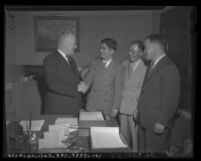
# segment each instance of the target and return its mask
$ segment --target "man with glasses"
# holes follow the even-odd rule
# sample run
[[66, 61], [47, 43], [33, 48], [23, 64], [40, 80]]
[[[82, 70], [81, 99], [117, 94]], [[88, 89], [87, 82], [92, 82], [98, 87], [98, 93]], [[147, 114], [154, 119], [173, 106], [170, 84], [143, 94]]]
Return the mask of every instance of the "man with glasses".
[[78, 91], [85, 93], [88, 89], [91, 89], [87, 98], [86, 110], [89, 111], [99, 111], [99, 110], [103, 111], [106, 116], [109, 116], [116, 117], [118, 113], [121, 98], [123, 79], [123, 69], [122, 65], [115, 60], [113, 56], [116, 54], [117, 47], [117, 43], [114, 39], [110, 38], [106, 38], [101, 41], [100, 50], [100, 56], [99, 58], [92, 61], [89, 71], [86, 75], [86, 76], [83, 80], [78, 86]]
[[146, 67], [144, 63], [141, 58], [143, 53], [143, 48], [144, 50], [143, 43], [140, 41], [133, 41], [130, 45], [129, 52], [128, 52], [130, 57], [129, 61], [127, 61], [123, 62], [124, 70], [124, 82], [122, 96], [120, 108], [120, 127], [126, 139], [130, 145], [132, 149], [132, 151], [137, 152], [138, 150], [138, 136], [137, 138], [138, 132], [138, 108], [137, 110], [138, 99], [141, 92], [141, 89], [146, 71]]

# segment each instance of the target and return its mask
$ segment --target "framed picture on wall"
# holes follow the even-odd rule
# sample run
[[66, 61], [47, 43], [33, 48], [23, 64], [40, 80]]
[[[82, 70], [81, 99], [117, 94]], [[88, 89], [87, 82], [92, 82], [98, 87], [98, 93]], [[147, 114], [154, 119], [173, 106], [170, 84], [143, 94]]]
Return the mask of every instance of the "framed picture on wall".
[[70, 31], [74, 34], [75, 34], [77, 41], [77, 46], [76, 51], [79, 51], [80, 49], [79, 29], [79, 18], [75, 17], [54, 16], [35, 16], [34, 18], [35, 38], [35, 50], [39, 52], [44, 52], [55, 51], [57, 48], [57, 42], [58, 38], [61, 33], [66, 31]]

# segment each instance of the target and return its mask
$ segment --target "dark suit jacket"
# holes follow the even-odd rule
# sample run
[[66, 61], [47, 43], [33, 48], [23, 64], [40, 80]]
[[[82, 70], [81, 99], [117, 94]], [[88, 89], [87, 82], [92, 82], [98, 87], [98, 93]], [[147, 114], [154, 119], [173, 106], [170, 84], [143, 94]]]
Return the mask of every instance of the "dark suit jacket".
[[73, 115], [77, 116], [78, 112], [78, 111], [81, 106], [81, 97], [77, 90], [77, 86], [80, 80], [79, 74], [77, 68], [77, 67], [73, 59], [71, 57], [72, 66], [70, 66], [66, 60], [57, 52], [48, 56], [44, 59], [44, 70], [45, 78], [47, 85], [48, 88], [46, 93], [45, 108], [45, 114], [52, 114]]
[[173, 62], [166, 56], [164, 56], [156, 65], [150, 75], [146, 74], [143, 84], [142, 90], [139, 101], [138, 106], [138, 108], [140, 112], [140, 122], [142, 126], [148, 129], [153, 130], [154, 124], [156, 122], [160, 123], [166, 126], [168, 126], [170, 122], [175, 114], [178, 105], [180, 92], [180, 77], [179, 72], [177, 68]]

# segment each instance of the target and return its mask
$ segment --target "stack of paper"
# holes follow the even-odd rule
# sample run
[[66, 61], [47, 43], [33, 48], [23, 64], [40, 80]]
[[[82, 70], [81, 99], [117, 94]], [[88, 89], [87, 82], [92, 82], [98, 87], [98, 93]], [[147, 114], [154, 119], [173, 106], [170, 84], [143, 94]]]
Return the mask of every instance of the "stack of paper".
[[44, 137], [43, 139], [39, 139], [39, 149], [46, 148], [65, 148], [66, 146], [62, 141], [66, 140], [67, 139], [67, 135], [69, 131], [69, 124], [63, 124], [61, 125], [49, 125], [49, 131], [44, 133]]
[[69, 132], [68, 130], [69, 133], [73, 132], [78, 131], [78, 118], [76, 117], [70, 117], [72, 118], [68, 117], [70, 118], [57, 118], [55, 121], [55, 125], [62, 125], [69, 124]]
[[91, 139], [92, 145], [92, 149], [105, 148], [124, 148], [128, 146], [124, 143], [123, 142], [119, 134], [119, 127], [91, 127], [90, 130]]
[[[43, 125], [44, 121], [45, 120], [32, 120], [31, 123], [31, 127], [30, 131], [40, 131]], [[20, 120], [20, 124], [23, 128], [23, 131], [27, 131], [27, 127], [29, 127], [29, 125], [30, 121], [28, 120], [22, 120], [21, 122]]]
[[55, 125], [64, 124], [69, 124], [70, 126], [74, 126], [74, 127], [78, 126], [78, 118], [76, 117], [70, 117], [72, 118], [68, 117], [70, 118], [57, 118], [55, 121]]
[[96, 112], [80, 112], [79, 119], [80, 121], [95, 120], [104, 120], [102, 112], [98, 111]]

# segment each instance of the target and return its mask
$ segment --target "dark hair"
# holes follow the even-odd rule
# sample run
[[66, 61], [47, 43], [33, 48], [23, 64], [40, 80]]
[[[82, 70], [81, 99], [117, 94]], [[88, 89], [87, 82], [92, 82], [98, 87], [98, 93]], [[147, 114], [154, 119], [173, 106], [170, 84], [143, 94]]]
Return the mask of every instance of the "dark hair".
[[105, 43], [107, 46], [115, 51], [117, 50], [117, 43], [114, 39], [110, 38], [106, 38], [102, 40], [101, 39], [101, 44]]
[[146, 35], [145, 39], [149, 39], [151, 42], [155, 42], [159, 44], [164, 50], [165, 48], [165, 41], [163, 37], [161, 35], [157, 34], [151, 34], [147, 36]]
[[132, 45], [136, 44], [137, 45], [139, 49], [143, 51], [144, 50], [144, 46], [143, 42], [139, 40], [134, 40], [136, 41], [133, 41], [129, 44]]

